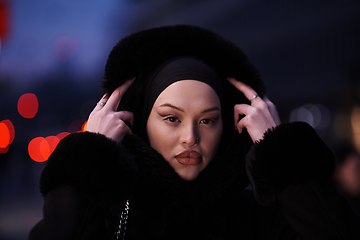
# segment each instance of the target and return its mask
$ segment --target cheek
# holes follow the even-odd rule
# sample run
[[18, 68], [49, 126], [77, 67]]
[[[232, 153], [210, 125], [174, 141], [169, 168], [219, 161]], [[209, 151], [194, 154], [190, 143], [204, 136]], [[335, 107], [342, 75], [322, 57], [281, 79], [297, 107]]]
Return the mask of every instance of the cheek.
[[171, 145], [173, 144], [173, 139], [172, 132], [167, 129], [166, 126], [161, 126], [161, 123], [156, 122], [152, 121], [153, 122], [148, 122], [147, 127], [147, 132], [150, 145], [153, 148], [158, 152], [164, 157], [166, 156], [167, 151], [165, 150], [171, 149]]
[[217, 130], [216, 128], [214, 131], [207, 131], [205, 132], [203, 137], [204, 141], [204, 145], [203, 146], [206, 150], [208, 154], [212, 159], [216, 154], [217, 150], [220, 144], [222, 133], [222, 123]]
[[152, 134], [151, 138], [150, 139], [150, 143], [151, 147], [152, 147], [157, 150], [164, 149], [168, 146], [168, 136], [161, 130], [163, 129], [159, 129], [155, 132], [157, 133]]

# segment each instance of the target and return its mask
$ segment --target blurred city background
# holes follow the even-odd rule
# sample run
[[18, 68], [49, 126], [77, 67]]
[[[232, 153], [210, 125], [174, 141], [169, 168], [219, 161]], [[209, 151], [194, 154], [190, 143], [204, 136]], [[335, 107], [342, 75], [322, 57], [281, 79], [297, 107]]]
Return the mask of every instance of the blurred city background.
[[[356, 171], [360, 172], [360, 161], [357, 154], [360, 148], [360, 0], [291, 1], [241, 0], [93, 0], [0, 0], [0, 240], [15, 240], [26, 239], [29, 231], [42, 217], [43, 200], [38, 189], [39, 178], [48, 156], [61, 137], [71, 132], [81, 131], [90, 112], [102, 95], [101, 82], [107, 57], [113, 46], [122, 38], [133, 32], [163, 25], [184, 24], [197, 25], [214, 31], [237, 44], [258, 67], [268, 88], [268, 96], [276, 105], [283, 122], [305, 121], [312, 125], [321, 137], [333, 150], [347, 177], [354, 175], [349, 181], [356, 181]], [[352, 186], [346, 194], [351, 198], [359, 198], [359, 186]], [[344, 163], [349, 152], [356, 155], [350, 165]], [[336, 174], [340, 180], [342, 172]]]

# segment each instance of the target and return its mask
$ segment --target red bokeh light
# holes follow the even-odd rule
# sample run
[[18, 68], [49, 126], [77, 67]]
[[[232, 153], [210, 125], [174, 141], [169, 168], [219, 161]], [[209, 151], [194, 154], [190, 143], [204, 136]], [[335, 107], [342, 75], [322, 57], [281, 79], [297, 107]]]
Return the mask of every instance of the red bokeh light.
[[62, 139], [70, 134], [69, 132], [63, 132], [56, 135], [56, 136], [61, 142]]
[[37, 162], [43, 162], [47, 160], [48, 159], [45, 159], [41, 153], [40, 147], [41, 143], [45, 140], [43, 137], [38, 137], [31, 140], [28, 146], [28, 151], [31, 158], [33, 160]]
[[10, 145], [9, 145], [5, 148], [0, 148], [0, 154], [4, 154], [8, 152]]
[[8, 34], [10, 30], [10, 5], [8, 1], [0, 1], [0, 39], [4, 39]]
[[21, 96], [18, 101], [17, 108], [20, 115], [25, 118], [33, 118], [36, 114], [38, 110], [39, 105], [38, 100], [35, 94], [31, 93], [26, 93]]
[[1, 149], [6, 148], [9, 146], [10, 142], [10, 132], [6, 124], [2, 122], [0, 122], [0, 147]]
[[37, 137], [31, 140], [28, 146], [28, 152], [31, 159], [37, 162], [42, 162], [47, 161], [50, 156], [57, 146], [61, 140], [67, 136], [72, 132], [82, 132], [86, 131], [87, 121], [83, 120], [76, 120], [74, 121], [73, 121], [69, 128], [69, 132], [62, 132], [58, 134], [55, 136], [49, 136], [45, 138], [43, 137]]
[[47, 161], [49, 157], [56, 147], [60, 140], [57, 136], [49, 136], [45, 138], [41, 137], [34, 138], [29, 144], [28, 147], [29, 157], [30, 155], [31, 159], [37, 162], [42, 162]]
[[13, 142], [15, 135], [15, 130], [14, 126], [10, 120], [6, 119], [6, 120], [1, 121], [1, 123], [4, 123], [7, 127], [9, 131], [10, 135], [10, 140], [9, 144], [11, 144]]
[[0, 122], [0, 154], [4, 154], [8, 152], [10, 145], [13, 141], [15, 136], [15, 130], [13, 125], [11, 121], [9, 120], [4, 120]]
[[47, 142], [49, 146], [50, 152], [49, 157], [52, 152], [53, 152], [60, 140], [59, 139], [57, 136], [49, 136], [44, 139], [47, 141]]
[[48, 160], [48, 156], [49, 158], [51, 151], [50, 153], [50, 148], [49, 144], [46, 139], [43, 138], [41, 142], [40, 143], [39, 147], [40, 153], [43, 158], [43, 159]]

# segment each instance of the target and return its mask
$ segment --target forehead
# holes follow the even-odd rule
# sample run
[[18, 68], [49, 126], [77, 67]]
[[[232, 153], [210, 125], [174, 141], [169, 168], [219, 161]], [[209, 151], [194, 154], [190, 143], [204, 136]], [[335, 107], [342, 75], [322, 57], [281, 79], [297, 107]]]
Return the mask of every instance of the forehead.
[[216, 106], [220, 108], [220, 101], [218, 96], [213, 88], [209, 85], [203, 82], [195, 80], [189, 80], [183, 80], [173, 83], [166, 88], [158, 97], [155, 103], [155, 105], [161, 104], [165, 102], [184, 105], [195, 105], [193, 104], [207, 106], [211, 105], [212, 107]]

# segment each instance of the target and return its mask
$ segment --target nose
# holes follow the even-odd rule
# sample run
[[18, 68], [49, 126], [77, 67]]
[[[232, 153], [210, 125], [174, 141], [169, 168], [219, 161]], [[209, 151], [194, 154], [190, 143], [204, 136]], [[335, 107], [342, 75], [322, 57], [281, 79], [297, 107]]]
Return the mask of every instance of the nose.
[[184, 126], [181, 136], [181, 141], [184, 146], [185, 144], [185, 147], [193, 147], [198, 145], [199, 143], [199, 136], [198, 131], [195, 125], [196, 124], [188, 124], [190, 125]]

